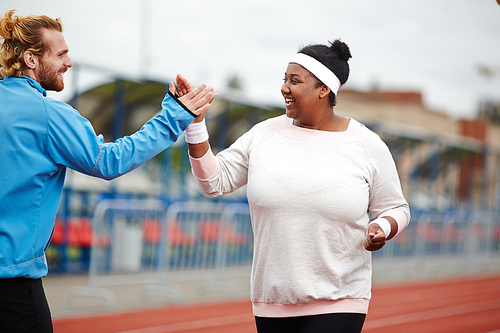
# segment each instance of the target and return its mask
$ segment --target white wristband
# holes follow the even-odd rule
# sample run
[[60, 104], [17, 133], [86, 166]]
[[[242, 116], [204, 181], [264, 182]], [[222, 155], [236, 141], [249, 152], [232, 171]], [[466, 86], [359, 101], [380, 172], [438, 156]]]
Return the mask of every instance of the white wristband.
[[392, 228], [390, 223], [387, 219], [383, 218], [378, 218], [369, 223], [369, 226], [375, 223], [378, 224], [383, 231], [385, 235], [386, 239], [390, 235]]
[[192, 123], [186, 128], [185, 133], [185, 138], [187, 143], [192, 144], [196, 144], [204, 142], [208, 140], [209, 136], [205, 121], [205, 119], [204, 118], [201, 122], [193, 123]]

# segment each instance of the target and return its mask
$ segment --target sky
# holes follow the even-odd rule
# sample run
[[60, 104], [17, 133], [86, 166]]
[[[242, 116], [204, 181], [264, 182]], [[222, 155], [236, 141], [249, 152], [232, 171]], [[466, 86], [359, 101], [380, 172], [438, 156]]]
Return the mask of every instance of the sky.
[[[223, 94], [230, 76], [237, 75], [242, 83], [242, 93], [248, 100], [261, 104], [284, 105], [280, 89], [288, 61], [301, 47], [311, 43], [325, 44], [338, 38], [349, 45], [353, 57], [349, 61], [351, 72], [345, 88], [367, 91], [374, 88], [382, 90], [422, 92], [425, 106], [454, 118], [474, 118], [481, 100], [490, 99], [500, 102], [500, 4], [495, 0], [427, 0], [411, 1], [389, 0], [242, 0], [235, 1], [219, 0], [204, 1], [198, 0], [80, 0], [0, 0], [0, 13], [16, 8], [18, 15], [43, 14], [55, 18], [60, 17], [64, 25], [64, 34], [73, 62], [80, 65], [81, 70], [72, 69], [65, 75], [66, 89], [60, 93], [50, 93], [51, 97], [66, 101], [76, 92], [81, 92], [107, 81], [118, 75], [136, 79], [146, 78], [164, 81], [172, 80], [178, 72], [194, 85], [205, 83]], [[488, 66], [494, 73], [490, 76], [482, 75], [478, 69], [480, 65]]]

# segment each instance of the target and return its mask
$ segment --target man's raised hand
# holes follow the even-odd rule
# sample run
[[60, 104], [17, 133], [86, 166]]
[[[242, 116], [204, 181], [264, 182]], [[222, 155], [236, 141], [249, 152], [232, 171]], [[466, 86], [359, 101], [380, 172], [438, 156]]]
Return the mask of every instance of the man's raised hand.
[[[188, 80], [178, 74], [176, 78], [177, 87], [177, 91], [179, 95], [179, 100], [192, 112], [198, 117], [192, 122], [200, 122], [204, 119], [205, 115], [217, 93], [213, 93], [213, 88], [211, 87], [205, 89], [206, 85], [202, 84], [194, 89], [192, 87]], [[170, 87], [170, 91], [175, 94], [175, 87], [172, 82], [169, 82]], [[188, 103], [194, 107], [194, 111], [190, 106], [189, 108]]]

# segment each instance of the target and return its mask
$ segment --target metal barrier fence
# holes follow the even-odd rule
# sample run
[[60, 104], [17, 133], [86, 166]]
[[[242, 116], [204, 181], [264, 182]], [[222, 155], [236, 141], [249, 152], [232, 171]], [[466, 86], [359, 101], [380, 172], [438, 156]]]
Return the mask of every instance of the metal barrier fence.
[[[155, 283], [161, 280], [161, 270], [154, 269], [155, 263], [163, 263], [163, 258], [165, 242], [159, 242], [156, 248], [148, 247], [148, 242], [156, 237], [160, 240], [167, 229], [166, 206], [162, 201], [124, 200], [109, 200], [100, 201], [96, 206], [93, 219], [93, 232], [89, 270], [89, 285], [72, 287], [66, 294], [66, 302], [70, 307], [76, 297], [93, 297], [104, 298], [108, 307], [114, 307], [116, 303], [116, 297], [109, 289], [103, 288], [115, 285], [124, 285], [140, 283], [145, 284]], [[174, 289], [165, 290], [173, 299], [180, 299], [179, 293]], [[159, 228], [153, 231], [146, 228], [151, 223], [160, 223]], [[150, 253], [155, 250], [159, 251], [156, 260], [149, 260]]]
[[[75, 297], [99, 297], [105, 299], [108, 307], [113, 307], [116, 302], [115, 295], [108, 288], [114, 286], [140, 286], [140, 296], [144, 301], [150, 296], [166, 297], [175, 303], [181, 301], [187, 291], [177, 281], [197, 280], [197, 295], [204, 295], [214, 291], [228, 295], [236, 294], [237, 288], [229, 279], [236, 273], [249, 274], [253, 253], [253, 235], [248, 203], [200, 202], [175, 202], [168, 206], [165, 202], [157, 200], [103, 200], [97, 204], [93, 219], [93, 234], [89, 275], [89, 285], [70, 289], [65, 298], [70, 307]], [[373, 252], [374, 261], [394, 258], [415, 259], [457, 256], [500, 255], [500, 216], [498, 212], [486, 211], [449, 210], [444, 212], [424, 210], [412, 212], [412, 220], [408, 228], [379, 251]], [[245, 268], [239, 271], [234, 268]]]
[[428, 210], [413, 211], [411, 221], [408, 227], [394, 239], [390, 241], [379, 251], [373, 253], [374, 260], [381, 259], [390, 259], [400, 257], [416, 258], [435, 257], [472, 256], [500, 255], [500, 211], [487, 211], [456, 209], [451, 209], [446, 211]]
[[151, 295], [166, 297], [175, 302], [182, 300], [185, 290], [173, 281], [194, 279], [199, 280], [198, 295], [214, 291], [230, 294], [236, 292], [236, 288], [227, 278], [229, 268], [246, 268], [242, 271], [248, 274], [253, 252], [253, 238], [248, 205], [236, 203], [186, 202], [175, 202], [168, 206], [165, 202], [157, 200], [102, 200], [96, 205], [93, 221], [93, 234], [89, 273], [89, 285], [73, 287], [66, 293], [66, 304], [71, 307], [76, 297], [96, 297], [105, 299], [107, 307], [115, 307], [116, 297], [108, 288], [114, 286], [141, 285], [140, 298], [145, 299]]

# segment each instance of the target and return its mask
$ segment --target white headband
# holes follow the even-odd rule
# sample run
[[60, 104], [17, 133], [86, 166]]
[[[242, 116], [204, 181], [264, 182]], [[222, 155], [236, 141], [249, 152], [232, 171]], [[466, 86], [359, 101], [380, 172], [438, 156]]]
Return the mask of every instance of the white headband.
[[316, 76], [317, 78], [330, 88], [331, 91], [336, 95], [341, 85], [340, 81], [336, 75], [329, 69], [320, 62], [315, 59], [314, 58], [302, 53], [296, 53], [291, 59], [288, 63], [296, 63], [300, 65]]

